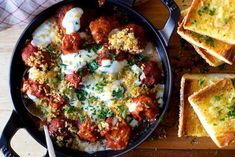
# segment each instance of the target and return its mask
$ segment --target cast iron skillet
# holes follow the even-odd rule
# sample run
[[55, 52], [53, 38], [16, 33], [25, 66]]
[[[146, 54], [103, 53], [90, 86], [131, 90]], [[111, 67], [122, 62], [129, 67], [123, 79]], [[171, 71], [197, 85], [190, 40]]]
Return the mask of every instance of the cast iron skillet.
[[[156, 45], [157, 51], [159, 52], [161, 60], [163, 65], [165, 89], [163, 98], [164, 104], [159, 116], [156, 120], [152, 125], [148, 127], [147, 131], [142, 134], [136, 141], [129, 145], [126, 149], [122, 150], [114, 151], [102, 151], [91, 154], [65, 148], [60, 148], [55, 146], [57, 156], [65, 157], [82, 156], [103, 156], [101, 157], [110, 156], [117, 156], [125, 153], [131, 150], [136, 147], [144, 141], [156, 128], [167, 109], [170, 98], [171, 93], [172, 79], [171, 68], [166, 51], [170, 37], [177, 23], [180, 13], [179, 8], [173, 0], [161, 0], [164, 5], [168, 8], [169, 12], [169, 18], [162, 30], [156, 30], [153, 25], [140, 14], [133, 9], [133, 5], [135, 0], [108, 0], [101, 11], [107, 12], [111, 11], [114, 6], [124, 14], [137, 23], [144, 27], [148, 32], [148, 34]], [[83, 6], [88, 7], [99, 10], [96, 0], [67, 0], [58, 3], [50, 7], [35, 17], [22, 34], [17, 43], [13, 54], [11, 63], [10, 72], [10, 91], [14, 107], [14, 109], [10, 118], [2, 133], [0, 141], [0, 147], [3, 153], [7, 157], [15, 157], [20, 156], [10, 147], [10, 141], [12, 137], [19, 128], [25, 128], [38, 142], [44, 146], [46, 146], [44, 136], [42, 132], [39, 132], [23, 104], [20, 91], [22, 83], [23, 74], [26, 68], [21, 58], [21, 51], [23, 47], [26, 40], [31, 37], [32, 33], [42, 22], [53, 14], [55, 10], [62, 6], [71, 2], [77, 3]], [[27, 149], [27, 146], [24, 147]]]

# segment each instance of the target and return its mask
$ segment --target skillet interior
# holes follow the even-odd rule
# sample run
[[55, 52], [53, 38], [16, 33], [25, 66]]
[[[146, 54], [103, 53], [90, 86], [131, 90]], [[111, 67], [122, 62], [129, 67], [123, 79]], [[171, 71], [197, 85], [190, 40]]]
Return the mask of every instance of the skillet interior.
[[134, 148], [144, 141], [155, 129], [159, 123], [160, 120], [167, 108], [170, 97], [171, 89], [171, 73], [170, 66], [167, 54], [164, 46], [161, 39], [160, 35], [148, 21], [142, 16], [131, 8], [125, 5], [116, 2], [108, 1], [102, 9], [99, 8], [95, 0], [93, 1], [71, 0], [63, 1], [47, 9], [37, 16], [29, 25], [22, 34], [17, 43], [13, 55], [10, 70], [10, 86], [11, 94], [14, 106], [16, 111], [20, 116], [23, 122], [25, 127], [30, 134], [40, 143], [45, 146], [45, 142], [43, 133], [38, 130], [24, 106], [23, 103], [20, 90], [22, 85], [23, 74], [27, 67], [24, 64], [21, 58], [21, 51], [23, 47], [26, 40], [27, 39], [31, 38], [31, 35], [36, 28], [45, 20], [53, 14], [56, 9], [66, 4], [71, 2], [76, 3], [80, 6], [84, 8], [90, 8], [98, 10], [99, 13], [104, 14], [102, 13], [108, 14], [113, 12], [113, 8], [118, 9], [122, 13], [130, 18], [131, 21], [134, 21], [146, 29], [149, 37], [156, 45], [158, 53], [159, 52], [163, 67], [164, 77], [164, 83], [165, 87], [163, 99], [164, 102], [163, 107], [157, 120], [151, 125], [149, 127], [146, 132], [142, 134], [139, 138], [125, 149], [117, 151], [102, 151], [91, 154], [87, 154], [87, 153], [60, 147], [55, 146], [56, 151], [58, 156], [113, 156], [120, 155]]

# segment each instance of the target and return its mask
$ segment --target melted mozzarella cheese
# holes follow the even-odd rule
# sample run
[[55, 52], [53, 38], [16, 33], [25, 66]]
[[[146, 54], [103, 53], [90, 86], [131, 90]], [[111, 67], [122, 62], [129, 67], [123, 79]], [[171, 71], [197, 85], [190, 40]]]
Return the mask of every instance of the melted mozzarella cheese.
[[93, 50], [89, 51], [85, 50], [81, 50], [77, 53], [73, 53], [64, 55], [62, 53], [61, 57], [62, 63], [64, 66], [62, 68], [62, 73], [68, 74], [72, 74], [75, 70], [76, 71], [84, 66], [88, 63], [95, 59], [97, 56], [97, 55]]
[[56, 35], [54, 31], [55, 29], [55, 20], [54, 22], [51, 18], [50, 20], [47, 20], [43, 23], [34, 31], [32, 35], [33, 37], [32, 41], [31, 42], [32, 45], [37, 47], [46, 48], [50, 43], [56, 39]]
[[80, 28], [80, 19], [83, 13], [83, 10], [81, 8], [75, 7], [77, 8], [72, 8], [71, 10], [67, 11], [64, 17], [62, 22], [62, 26], [66, 29], [66, 34], [70, 34], [79, 30]]
[[138, 79], [134, 81], [136, 82], [133, 82], [137, 85], [140, 85], [142, 80], [145, 78], [145, 75], [142, 69], [140, 68], [135, 64], [131, 66], [131, 70], [136, 74], [137, 78]]
[[120, 89], [123, 93], [124, 91], [124, 90], [122, 86], [121, 87], [121, 82], [118, 80], [116, 80], [104, 86], [102, 91], [97, 90], [96, 86], [98, 82], [98, 81], [91, 77], [92, 78], [90, 78], [84, 82], [83, 83], [86, 88], [84, 90], [91, 96], [93, 96], [97, 98], [101, 101], [102, 101], [108, 106], [110, 106], [112, 104], [112, 100], [114, 99], [113, 95], [113, 91]]
[[111, 74], [115, 74], [119, 72], [127, 65], [127, 61], [125, 60], [119, 62], [119, 61], [103, 60], [102, 59], [101, 66], [96, 70], [101, 73], [101, 72], [105, 72]]

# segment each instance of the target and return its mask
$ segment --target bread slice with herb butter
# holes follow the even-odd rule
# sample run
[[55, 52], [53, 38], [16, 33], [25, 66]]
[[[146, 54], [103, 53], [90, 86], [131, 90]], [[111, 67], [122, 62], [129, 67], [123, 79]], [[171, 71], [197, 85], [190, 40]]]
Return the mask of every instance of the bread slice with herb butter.
[[231, 44], [235, 44], [235, 26], [234, 28], [235, 22], [235, 0], [193, 0], [193, 2], [188, 13], [184, 22], [184, 28], [191, 31], [217, 39], [225, 42]]
[[188, 100], [188, 97], [194, 93], [205, 87], [225, 78], [235, 78], [235, 74], [184, 74], [182, 77], [181, 81], [180, 98], [180, 107], [179, 118], [178, 133], [178, 137], [187, 136], [203, 137], [208, 135], [202, 125], [193, 109], [190, 104]]
[[209, 135], [218, 147], [223, 147], [227, 146], [235, 141], [235, 90], [232, 79], [226, 78], [214, 84], [207, 86], [195, 93], [189, 97], [189, 101], [191, 105], [196, 113], [201, 123]]
[[[233, 64], [235, 61], [235, 52], [233, 52], [233, 46], [222, 41], [203, 35], [199, 34], [189, 30], [184, 29], [183, 25], [186, 18], [184, 18], [180, 24], [177, 30], [177, 33], [184, 39], [193, 45], [198, 54], [202, 56], [203, 59], [210, 65], [215, 67], [220, 65], [224, 63], [225, 62], [229, 64]], [[183, 17], [186, 13], [187, 9], [182, 12]]]

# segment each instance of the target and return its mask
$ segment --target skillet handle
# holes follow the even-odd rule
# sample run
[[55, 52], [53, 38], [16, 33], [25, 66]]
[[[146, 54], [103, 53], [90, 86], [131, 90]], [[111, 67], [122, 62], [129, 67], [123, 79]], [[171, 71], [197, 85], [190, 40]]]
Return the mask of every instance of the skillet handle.
[[161, 35], [163, 39], [165, 45], [168, 46], [170, 38], [176, 26], [180, 16], [180, 10], [176, 3], [175, 4], [174, 0], [161, 0], [164, 5], [168, 8], [169, 13], [169, 17], [163, 29], [159, 30], [159, 32]]
[[3, 153], [5, 157], [19, 157], [19, 156], [11, 147], [10, 143], [11, 139], [14, 135], [18, 129], [23, 128], [22, 122], [21, 121], [19, 117], [15, 111], [13, 111], [10, 118], [5, 127], [2, 133], [0, 140], [0, 148]]

